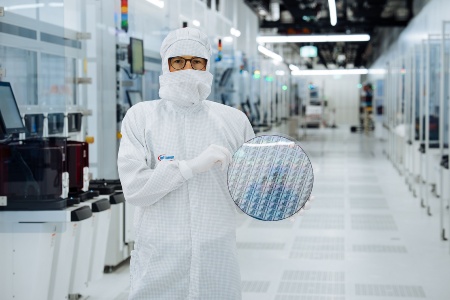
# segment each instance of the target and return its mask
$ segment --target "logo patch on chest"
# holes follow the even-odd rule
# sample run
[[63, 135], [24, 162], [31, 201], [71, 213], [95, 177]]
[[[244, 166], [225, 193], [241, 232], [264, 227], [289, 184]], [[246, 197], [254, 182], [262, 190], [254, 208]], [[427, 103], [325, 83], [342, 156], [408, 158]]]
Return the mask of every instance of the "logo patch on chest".
[[168, 155], [162, 154], [158, 156], [158, 161], [168, 160], [171, 161], [175, 159], [174, 156], [175, 155]]

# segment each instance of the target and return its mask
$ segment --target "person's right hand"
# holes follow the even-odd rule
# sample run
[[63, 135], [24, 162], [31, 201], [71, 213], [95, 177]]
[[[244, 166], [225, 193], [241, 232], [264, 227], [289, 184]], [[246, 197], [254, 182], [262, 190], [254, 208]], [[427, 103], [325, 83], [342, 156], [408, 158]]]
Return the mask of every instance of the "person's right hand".
[[194, 174], [204, 173], [211, 169], [216, 163], [221, 164], [222, 170], [223, 172], [232, 160], [232, 156], [228, 149], [219, 145], [211, 144], [208, 148], [201, 153], [201, 154], [194, 158], [186, 161], [187, 166], [191, 169]]

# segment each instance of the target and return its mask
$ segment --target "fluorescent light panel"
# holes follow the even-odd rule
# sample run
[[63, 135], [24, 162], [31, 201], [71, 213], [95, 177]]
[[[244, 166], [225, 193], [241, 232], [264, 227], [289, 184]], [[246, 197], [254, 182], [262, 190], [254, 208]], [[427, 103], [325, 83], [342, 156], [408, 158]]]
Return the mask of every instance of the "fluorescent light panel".
[[231, 28], [230, 31], [231, 34], [237, 37], [239, 37], [241, 34], [242, 33], [238, 30], [234, 28]]
[[283, 58], [279, 55], [273, 52], [262, 46], [258, 46], [258, 50], [263, 54], [271, 58], [272, 58], [277, 61], [283, 61]]
[[6, 11], [15, 10], [26, 9], [41, 8], [45, 6], [45, 4], [43, 3], [40, 3], [36, 4], [30, 4], [16, 5], [4, 7], [5, 12]]
[[148, 2], [160, 8], [163, 8], [164, 6], [164, 1], [160, 0], [145, 0]]
[[298, 43], [321, 42], [362, 42], [370, 40], [370, 35], [366, 34], [349, 34], [347, 35], [302, 35], [280, 36], [263, 36], [257, 37], [257, 43]]
[[289, 69], [290, 67], [291, 71], [299, 71], [300, 70], [299, 67], [296, 66], [292, 64], [289, 64]]
[[335, 0], [328, 0], [330, 15], [330, 22], [332, 26], [335, 26], [337, 24], [337, 20], [336, 5]]
[[368, 74], [369, 71], [366, 69], [342, 69], [330, 70], [326, 69], [328, 70], [296, 70], [291, 72], [291, 75], [296, 76], [305, 76], [324, 75], [359, 75]]
[[52, 7], [64, 7], [64, 3], [55, 2], [51, 2], [47, 4], [49, 5], [47, 6]]
[[386, 70], [384, 69], [369, 69], [369, 74], [377, 74], [381, 75], [386, 74]]
[[193, 20], [192, 22], [194, 26], [200, 27], [198, 26], [200, 26], [200, 22], [197, 20]]

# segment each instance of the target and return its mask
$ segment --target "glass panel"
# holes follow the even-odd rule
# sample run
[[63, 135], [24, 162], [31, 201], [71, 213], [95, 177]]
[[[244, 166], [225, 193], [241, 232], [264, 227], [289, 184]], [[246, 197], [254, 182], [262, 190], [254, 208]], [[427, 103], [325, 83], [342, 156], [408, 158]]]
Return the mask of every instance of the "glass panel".
[[444, 73], [443, 90], [444, 94], [443, 95], [443, 117], [444, 115], [443, 122], [444, 126], [443, 127], [444, 132], [443, 137], [443, 143], [447, 148], [449, 141], [449, 103], [450, 99], [449, 94], [450, 72], [450, 23], [445, 23], [444, 30], [444, 40], [443, 38], [444, 46], [444, 54], [443, 69]]
[[429, 102], [429, 141], [439, 141], [439, 117], [440, 95], [440, 83], [441, 61], [441, 40], [429, 40], [429, 73]]
[[420, 119], [421, 119], [420, 130], [421, 134], [420, 139], [421, 141], [425, 141], [425, 128], [426, 130], [425, 122], [426, 118], [425, 114], [426, 110], [425, 108], [426, 102], [426, 96], [428, 92], [427, 87], [428, 89], [426, 77], [427, 79], [427, 55], [426, 57], [427, 45], [425, 40], [422, 44], [421, 51], [420, 82], [421, 86]]
[[389, 103], [390, 97], [389, 93], [390, 85], [390, 72], [389, 63], [387, 63], [386, 66], [386, 85], [385, 104], [386, 102], [385, 109], [385, 117], [383, 118], [383, 122], [385, 126], [388, 126], [389, 122], [390, 114], [390, 101]]
[[409, 62], [410, 63], [408, 72], [409, 80], [409, 96], [408, 94], [409, 100], [409, 119], [408, 123], [410, 127], [409, 128], [408, 133], [409, 139], [411, 142], [415, 139], [414, 124], [414, 120], [415, 118], [414, 113], [415, 98], [414, 89], [415, 87], [414, 82], [415, 78], [414, 73], [414, 65], [415, 55], [414, 50], [412, 50], [410, 55]]
[[37, 66], [37, 54], [34, 52], [16, 48], [3, 46], [0, 45], [0, 67], [7, 70], [7, 75], [3, 80], [11, 83], [12, 88], [18, 105], [37, 105], [37, 76], [36, 72]]
[[375, 88], [376, 94], [376, 101], [377, 115], [381, 115], [385, 114], [384, 109], [384, 99], [385, 95], [384, 88], [384, 79], [380, 79], [376, 81], [376, 90]]
[[148, 70], [146, 70], [144, 78], [145, 89], [144, 100], [154, 100], [159, 99], [159, 77], [161, 73], [160, 71]]
[[402, 63], [400, 71], [401, 91], [400, 99], [401, 103], [400, 104], [400, 112], [402, 117], [403, 115], [403, 119], [399, 121], [401, 122], [399, 123], [403, 123], [405, 119], [405, 83], [406, 85], [405, 76], [405, 67], [404, 60], [402, 60]]
[[410, 95], [411, 83], [411, 64], [410, 55], [405, 56], [405, 67], [403, 73], [405, 80], [404, 96], [405, 98], [405, 112], [404, 116], [405, 132], [406, 136], [405, 137], [407, 141], [411, 140], [410, 132], [411, 116], [411, 99]]
[[40, 93], [39, 98], [40, 105], [51, 107], [64, 107], [70, 105], [77, 105], [76, 96], [76, 86], [75, 82], [76, 78], [76, 59], [72, 58], [67, 58], [60, 56], [45, 53], [41, 53]]
[[[24, 141], [22, 144], [0, 145], [0, 149], [2, 152], [3, 168], [9, 171], [5, 180], [1, 184], [1, 193], [8, 196], [8, 203], [11, 199], [10, 205], [16, 205], [15, 201], [22, 202], [29, 209], [37, 208], [40, 204], [36, 201], [45, 200], [57, 200], [62, 193], [62, 179], [61, 172], [66, 170], [67, 167], [64, 154], [66, 147], [66, 138], [50, 138], [48, 139], [32, 139]], [[47, 205], [51, 204], [47, 202]]]
[[24, 116], [23, 121], [28, 130], [28, 134], [16, 138], [26, 138], [19, 143], [0, 144], [0, 195], [8, 195], [8, 206], [13, 209], [33, 209], [35, 205], [42, 209], [62, 209], [67, 203], [61, 199], [67, 197], [68, 189], [63, 188], [63, 173], [67, 172], [67, 163], [66, 138], [52, 138], [44, 137], [47, 120], [42, 113], [50, 111], [50, 106], [61, 108], [57, 117], [53, 116], [49, 131], [53, 134], [61, 134], [64, 117], [63, 113], [67, 105], [76, 105], [76, 57], [84, 57], [82, 46], [84, 42], [76, 40], [75, 33], [81, 31], [79, 19], [83, 17], [67, 19], [65, 13], [83, 16], [82, 5], [86, 5], [85, 1], [41, 0], [0, 0], [0, 6], [5, 6], [5, 14], [1, 17], [0, 54], [0, 66], [6, 70], [6, 76], [0, 79], [11, 84], [19, 109]]
[[421, 60], [421, 46], [420, 48], [419, 46], [415, 48], [415, 54], [414, 52], [415, 57], [414, 76], [415, 83], [414, 84], [415, 88], [414, 93], [414, 102], [415, 108], [414, 106], [415, 126], [415, 140], [419, 140], [420, 124], [421, 126], [420, 119], [420, 104], [421, 92], [420, 94], [421, 86]]
[[233, 20], [234, 4], [235, 3], [230, 1], [228, 4], [227, 2], [225, 6], [224, 4], [224, 13], [225, 17], [229, 20]]

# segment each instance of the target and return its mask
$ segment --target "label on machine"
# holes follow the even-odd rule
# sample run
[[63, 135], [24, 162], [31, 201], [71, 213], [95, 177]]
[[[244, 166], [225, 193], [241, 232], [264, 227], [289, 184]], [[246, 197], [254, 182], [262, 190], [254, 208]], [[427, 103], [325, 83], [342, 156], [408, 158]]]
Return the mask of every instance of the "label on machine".
[[7, 206], [7, 197], [5, 196], [0, 196], [0, 206]]

